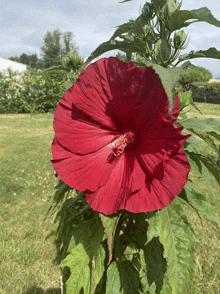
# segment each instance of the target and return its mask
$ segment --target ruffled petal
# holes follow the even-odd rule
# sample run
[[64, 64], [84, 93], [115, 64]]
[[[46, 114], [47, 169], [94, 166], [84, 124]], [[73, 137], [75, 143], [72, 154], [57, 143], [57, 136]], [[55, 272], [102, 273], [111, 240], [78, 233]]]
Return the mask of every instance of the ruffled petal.
[[111, 87], [112, 81], [116, 74], [122, 70], [126, 69], [127, 70], [136, 66], [131, 63], [127, 63], [123, 62], [117, 58], [112, 57], [110, 58], [103, 58], [94, 63], [89, 65], [86, 69], [79, 77], [73, 87], [72, 87], [66, 92], [61, 100], [63, 107], [72, 108], [72, 103], [80, 111], [91, 120], [102, 127], [113, 130], [117, 130], [111, 118], [111, 110], [108, 106], [112, 98]]
[[173, 157], [165, 167], [163, 179], [159, 180], [155, 178], [153, 179], [146, 178], [145, 186], [141, 189], [131, 195], [127, 200], [126, 205], [124, 209], [133, 213], [137, 213], [154, 211], [158, 209], [160, 210], [170, 204], [175, 197], [179, 195], [188, 180], [188, 176], [190, 169], [190, 167], [187, 156], [186, 156], [183, 148], [181, 148], [174, 158]]
[[61, 180], [69, 186], [77, 190], [84, 191], [86, 190], [95, 191], [104, 185], [109, 181], [111, 175], [114, 169], [117, 164], [117, 161], [109, 161], [109, 157], [112, 152], [110, 148], [105, 147], [94, 153], [89, 154], [84, 156], [74, 154], [65, 148], [63, 148], [55, 138], [53, 142], [51, 147], [54, 160], [51, 161], [53, 165]]
[[181, 135], [182, 127], [175, 125], [169, 121], [165, 120], [162, 116], [158, 116], [154, 123], [146, 125], [139, 135], [138, 141], [136, 145], [135, 152], [138, 160], [142, 166], [149, 178], [154, 179], [152, 178], [162, 179], [164, 174], [164, 170], [169, 161], [175, 156], [184, 143], [191, 135]]

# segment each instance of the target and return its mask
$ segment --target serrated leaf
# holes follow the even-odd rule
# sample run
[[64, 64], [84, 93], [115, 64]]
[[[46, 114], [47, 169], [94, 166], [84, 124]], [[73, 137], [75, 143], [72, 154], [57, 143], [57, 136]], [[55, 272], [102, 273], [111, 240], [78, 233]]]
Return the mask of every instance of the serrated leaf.
[[42, 98], [37, 99], [35, 102], [36, 105], [38, 105], [44, 102], [50, 101], [53, 100], [58, 101], [62, 98], [60, 96], [56, 95], [50, 95], [46, 96]]
[[99, 246], [103, 239], [104, 233], [103, 227], [101, 222], [99, 218], [98, 217], [94, 217], [91, 219], [82, 221], [74, 227], [73, 232], [74, 243], [71, 243], [74, 245], [69, 247], [69, 250], [72, 250], [74, 246], [79, 244], [80, 243], [84, 246], [85, 250], [90, 258], [92, 260], [94, 256], [96, 256]]
[[209, 202], [207, 198], [203, 195], [197, 191], [194, 184], [190, 182], [188, 182], [185, 186], [184, 188], [188, 201], [198, 210], [206, 215], [210, 220], [215, 221], [220, 227], [220, 219], [217, 214], [215, 210]]
[[131, 20], [127, 23], [125, 23], [117, 27], [116, 31], [114, 33], [110, 39], [111, 40], [115, 39], [115, 38], [120, 36], [121, 34], [128, 33], [131, 29], [132, 31], [132, 29], [134, 25], [132, 20]]
[[72, 241], [68, 249], [70, 253], [64, 260], [61, 264], [62, 267], [66, 266], [70, 267], [71, 275], [67, 282], [67, 294], [79, 293], [80, 290], [83, 286], [84, 294], [90, 294], [92, 289], [94, 290], [96, 286], [99, 282], [103, 275], [105, 269], [104, 266], [105, 253], [104, 249], [100, 247], [103, 238], [104, 232], [102, 224], [98, 217], [93, 217], [92, 219], [85, 221], [81, 221], [78, 225], [74, 226], [73, 231], [73, 236], [71, 240]]
[[190, 53], [182, 55], [179, 56], [179, 62], [181, 62], [185, 60], [197, 58], [209, 58], [220, 59], [220, 51], [213, 47], [212, 47], [207, 50], [194, 51], [190, 51]]
[[[210, 179], [208, 170], [202, 159], [204, 158], [203, 156], [194, 152], [191, 152], [186, 149], [185, 150], [185, 151], [189, 160], [190, 165], [192, 170], [196, 171], [205, 181], [208, 185], [214, 197], [215, 197], [215, 193], [211, 182]], [[211, 161], [210, 164], [211, 166]]]
[[159, 211], [152, 218], [148, 220], [149, 224], [147, 235], [149, 242], [154, 237], [159, 237], [160, 242], [164, 247], [164, 256], [167, 260], [168, 265], [167, 270], [167, 274], [172, 290], [171, 294], [183, 294], [187, 288], [192, 274], [192, 270], [194, 266], [194, 258], [195, 260], [194, 249], [195, 237], [189, 226], [185, 222], [182, 218], [177, 209], [172, 202], [171, 204]]
[[[121, 41], [115, 40], [110, 40], [99, 45], [91, 54], [87, 59], [85, 63], [80, 69], [81, 70], [89, 63], [94, 59], [106, 52], [117, 49], [122, 51], [126, 53], [127, 52], [131, 52], [129, 53], [136, 52], [145, 52], [145, 44], [140, 38], [133, 36], [133, 40], [132, 42], [128, 40]], [[125, 38], [126, 37], [121, 35], [121, 37]]]
[[78, 244], [66, 258], [62, 261], [61, 266], [64, 267], [66, 266], [69, 267], [71, 273], [70, 277], [67, 281], [66, 284], [67, 290], [67, 294], [79, 294], [82, 287], [84, 290], [83, 294], [89, 294], [91, 293], [90, 288], [91, 290], [90, 277], [90, 269], [88, 264], [89, 264], [90, 259], [85, 250], [83, 245], [82, 244]]
[[[167, 18], [166, 22], [166, 26], [169, 30], [171, 32], [178, 30], [189, 25], [194, 22], [203, 21], [204, 21], [215, 26], [220, 27], [220, 21], [219, 21], [215, 18], [213, 16], [210, 10], [206, 7], [202, 7], [202, 8], [189, 11], [187, 10], [176, 10], [171, 16]], [[187, 22], [187, 20], [190, 20], [194, 19], [194, 21], [191, 21]]]
[[180, 68], [181, 67], [165, 68], [157, 64], [155, 64], [151, 61], [147, 61], [146, 59], [142, 59], [143, 63], [147, 66], [152, 67], [159, 76], [168, 97], [170, 105], [170, 113], [174, 105], [174, 87], [176, 83], [179, 79], [181, 75], [185, 73], [184, 69]]
[[220, 140], [220, 122], [212, 118], [206, 119], [201, 119], [196, 117], [194, 118], [189, 118], [175, 121], [175, 124], [179, 125], [183, 127], [203, 139], [210, 147], [216, 151], [218, 151], [213, 139], [208, 135], [210, 135], [214, 137], [219, 140]]
[[121, 289], [121, 285], [120, 276], [116, 260], [109, 265], [109, 266], [107, 270], [107, 274], [106, 289], [106, 294], [110, 294], [115, 293], [113, 294], [118, 294], [122, 293], [120, 289]]

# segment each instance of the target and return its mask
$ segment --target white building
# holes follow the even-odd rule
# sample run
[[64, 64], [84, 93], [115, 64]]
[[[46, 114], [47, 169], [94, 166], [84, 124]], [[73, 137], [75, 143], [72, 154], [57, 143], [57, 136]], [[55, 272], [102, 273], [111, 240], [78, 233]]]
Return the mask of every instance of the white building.
[[17, 72], [21, 73], [27, 70], [27, 65], [13, 61], [3, 58], [0, 57], [0, 71], [3, 72], [7, 70], [9, 68], [14, 71], [19, 71]]
[[211, 79], [207, 82], [210, 83], [220, 83], [220, 79]]

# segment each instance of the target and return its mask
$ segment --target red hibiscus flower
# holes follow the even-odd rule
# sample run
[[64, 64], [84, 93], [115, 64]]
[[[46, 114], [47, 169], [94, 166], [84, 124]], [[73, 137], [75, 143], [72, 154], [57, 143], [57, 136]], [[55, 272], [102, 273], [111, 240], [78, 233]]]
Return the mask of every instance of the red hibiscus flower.
[[152, 68], [144, 67], [138, 67], [131, 63], [122, 62], [117, 58], [112, 57], [101, 59], [87, 67], [75, 83], [64, 95], [56, 109], [54, 119], [55, 138], [52, 144], [53, 165], [61, 180], [74, 189], [83, 191], [87, 201], [92, 209], [107, 215], [113, 214], [120, 210], [126, 210], [134, 213], [149, 212], [166, 207], [181, 191], [187, 182], [190, 166], [182, 146], [188, 137], [181, 135], [182, 128], [172, 123], [178, 117], [179, 103], [177, 95], [172, 117], [168, 113], [169, 104], [168, 99], [159, 77]]

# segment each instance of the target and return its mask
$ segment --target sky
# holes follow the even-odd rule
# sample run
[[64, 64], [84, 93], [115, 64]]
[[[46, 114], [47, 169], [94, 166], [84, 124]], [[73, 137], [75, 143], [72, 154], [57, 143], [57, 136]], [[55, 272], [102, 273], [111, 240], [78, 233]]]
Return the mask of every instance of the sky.
[[[68, 31], [73, 32], [74, 37], [73, 41], [78, 49], [79, 54], [86, 59], [97, 47], [100, 44], [108, 40], [114, 32], [116, 27], [126, 22], [130, 19], [134, 19], [138, 17], [141, 9], [146, 1], [142, 0], [134, 0], [124, 3], [118, 3], [122, 0], [27, 0], [1, 0], [0, 4], [0, 57], [7, 58], [13, 56], [19, 56], [23, 53], [30, 54], [36, 53], [40, 58], [40, 48], [43, 44], [43, 39], [47, 31], [51, 31], [58, 29], [62, 32]], [[220, 29], [205, 22], [199, 22], [189, 26], [183, 30], [187, 33], [189, 32], [190, 39], [188, 47], [181, 54], [187, 53], [193, 50], [206, 50], [211, 47], [215, 47], [220, 51]], [[182, 10], [190, 10], [205, 7], [209, 8], [216, 19], [220, 20], [220, 0], [182, 0]], [[220, 77], [220, 60], [204, 58], [190, 60], [193, 64], [207, 68], [212, 72], [214, 78]], [[101, 56], [103, 57], [115, 56], [118, 51], [112, 51]]]

